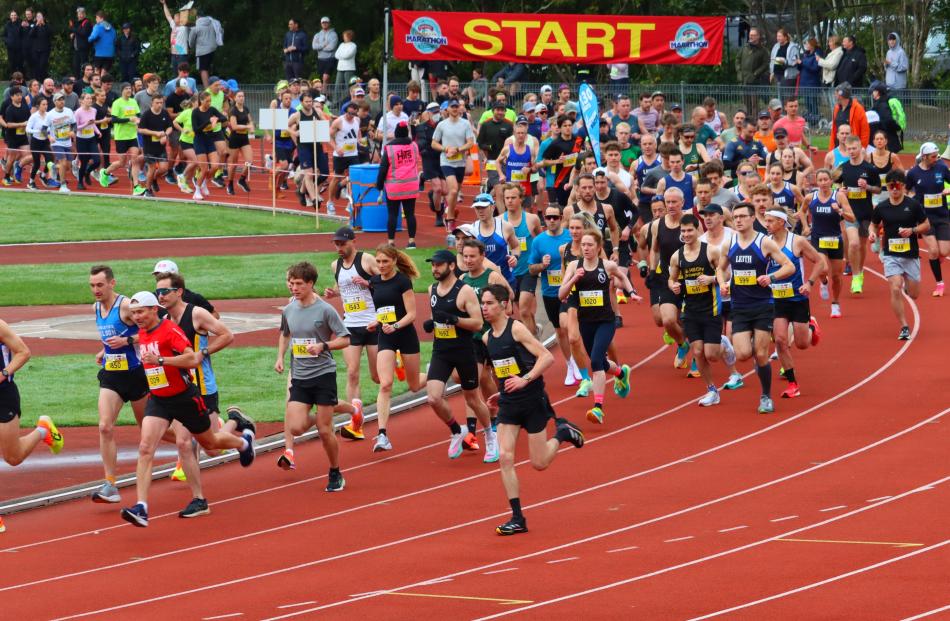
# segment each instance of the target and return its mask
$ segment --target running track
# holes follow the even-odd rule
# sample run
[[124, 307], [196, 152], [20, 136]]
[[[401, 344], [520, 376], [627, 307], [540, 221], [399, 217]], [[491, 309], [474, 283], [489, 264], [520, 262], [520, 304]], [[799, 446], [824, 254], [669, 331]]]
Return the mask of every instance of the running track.
[[[607, 425], [596, 428], [583, 420], [589, 443], [581, 450], [565, 449], [548, 472], [536, 473], [525, 462], [518, 465], [530, 533], [502, 540], [492, 531], [508, 514], [497, 472], [471, 453], [452, 463], [445, 456], [447, 433], [426, 408], [395, 418], [389, 426], [397, 451], [383, 457], [370, 453], [369, 441], [341, 448], [348, 489], [337, 496], [324, 494], [326, 463], [318, 443], [301, 445], [296, 473], [279, 471], [267, 453], [248, 471], [232, 464], [203, 474], [214, 514], [187, 522], [173, 515], [187, 500], [186, 488], [165, 480], [153, 485], [150, 528], [138, 530], [120, 521], [117, 509], [78, 501], [9, 517], [0, 552], [9, 559], [0, 586], [5, 615], [11, 618], [264, 619], [303, 618], [443, 619], [536, 618], [700, 618], [721, 613], [734, 618], [899, 618], [945, 614], [950, 603], [950, 531], [945, 518], [950, 499], [946, 381], [946, 301], [927, 298], [914, 307], [914, 339], [898, 343], [882, 280], [869, 276], [863, 299], [843, 298], [844, 320], [823, 320], [825, 337], [818, 349], [797, 355], [802, 398], [778, 401], [776, 415], [756, 416], [754, 382], [708, 411], [692, 405], [703, 387], [671, 368], [672, 350], [657, 348], [659, 337], [644, 308], [625, 307], [626, 326], [616, 339], [623, 359], [635, 365], [632, 394], [626, 402], [607, 396]], [[560, 414], [582, 422], [585, 406], [560, 385], [563, 364], [549, 372], [549, 391]], [[815, 315], [827, 318], [828, 303], [815, 301]]]

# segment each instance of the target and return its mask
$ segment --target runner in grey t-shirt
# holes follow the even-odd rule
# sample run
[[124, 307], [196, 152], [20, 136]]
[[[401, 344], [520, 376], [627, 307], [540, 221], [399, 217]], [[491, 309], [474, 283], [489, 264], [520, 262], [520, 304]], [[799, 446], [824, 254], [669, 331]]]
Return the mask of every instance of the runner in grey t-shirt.
[[447, 183], [445, 223], [448, 232], [454, 230], [455, 208], [458, 199], [459, 189], [464, 179], [466, 158], [469, 151], [475, 144], [474, 132], [468, 120], [461, 117], [461, 108], [459, 102], [453, 99], [447, 102], [448, 117], [439, 122], [434, 131], [431, 145], [434, 150], [440, 152], [440, 170]]
[[348, 337], [349, 333], [338, 313], [332, 306], [320, 298], [316, 298], [314, 302], [308, 306], [303, 306], [299, 300], [295, 299], [284, 308], [282, 315], [283, 334], [290, 339], [292, 362], [291, 372], [294, 379], [307, 380], [329, 373], [336, 373], [337, 366], [331, 352], [323, 348], [316, 357], [309, 352], [307, 346], [318, 343], [328, 344], [335, 337]]

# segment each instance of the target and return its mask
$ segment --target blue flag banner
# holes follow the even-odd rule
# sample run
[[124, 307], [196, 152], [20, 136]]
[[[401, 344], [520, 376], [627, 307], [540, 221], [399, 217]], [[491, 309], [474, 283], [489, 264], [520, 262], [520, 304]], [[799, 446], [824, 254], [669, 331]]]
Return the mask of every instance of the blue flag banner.
[[587, 130], [588, 138], [597, 163], [598, 167], [602, 166], [600, 147], [600, 118], [597, 97], [593, 88], [588, 83], [582, 83], [579, 89], [579, 104], [584, 124]]

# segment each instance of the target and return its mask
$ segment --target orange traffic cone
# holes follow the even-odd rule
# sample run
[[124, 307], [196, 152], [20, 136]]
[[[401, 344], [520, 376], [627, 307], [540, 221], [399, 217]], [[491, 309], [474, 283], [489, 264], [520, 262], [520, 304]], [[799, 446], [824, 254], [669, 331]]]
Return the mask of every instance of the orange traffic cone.
[[480, 186], [482, 181], [481, 174], [479, 156], [479, 150], [477, 146], [472, 146], [470, 154], [470, 159], [472, 167], [472, 173], [465, 177], [463, 181], [463, 185], [471, 185]]

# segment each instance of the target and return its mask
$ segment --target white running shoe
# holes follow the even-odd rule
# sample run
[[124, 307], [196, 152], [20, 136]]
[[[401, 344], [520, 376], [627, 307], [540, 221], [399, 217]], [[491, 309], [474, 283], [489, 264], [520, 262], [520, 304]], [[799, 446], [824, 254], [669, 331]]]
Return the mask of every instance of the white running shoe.
[[718, 390], [712, 388], [707, 391], [705, 396], [698, 401], [698, 405], [703, 407], [707, 407], [719, 404], [720, 402], [720, 396]]
[[838, 318], [842, 317], [841, 309], [839, 304], [834, 304], [834, 302], [831, 306], [831, 310], [830, 317], [833, 318]]
[[830, 297], [829, 288], [826, 283], [822, 282], [820, 285], [820, 298], [823, 300], [828, 300]]
[[572, 386], [576, 384], [578, 380], [575, 376], [574, 369], [573, 358], [568, 361], [564, 381], [564, 386]]
[[499, 459], [499, 450], [496, 432], [489, 428], [485, 429], [485, 453], [483, 461], [485, 463], [496, 463]]
[[721, 346], [723, 350], [723, 358], [728, 366], [733, 366], [736, 362], [736, 356], [734, 348], [730, 340], [727, 336], [723, 335], [721, 337]]
[[203, 200], [204, 198], [200, 190], [200, 188], [196, 187], [195, 191], [192, 197], [194, 201], [195, 200]]
[[448, 457], [451, 459], [457, 459], [463, 452], [463, 441], [467, 434], [467, 429], [463, 429], [459, 433], [451, 435], [450, 444], [448, 450]]
[[64, 193], [70, 193], [70, 189], [67, 186], [65, 182], [63, 182], [59, 188], [59, 192]]
[[773, 361], [778, 359], [778, 355], [777, 350], [775, 350], [770, 354], [769, 359], [771, 361]]
[[330, 201], [331, 202], [327, 202], [326, 206], [328, 215], [335, 215], [336, 213], [334, 202]]
[[572, 371], [574, 375], [574, 379], [579, 382], [579, 381], [583, 380], [583, 377], [578, 366], [576, 362], [572, 357], [570, 361]]
[[378, 434], [375, 439], [375, 444], [373, 448], [373, 452], [391, 451], [393, 448], [387, 434]]
[[206, 196], [210, 196], [210, 193], [207, 185], [207, 181], [203, 180], [201, 184], [201, 192]]

